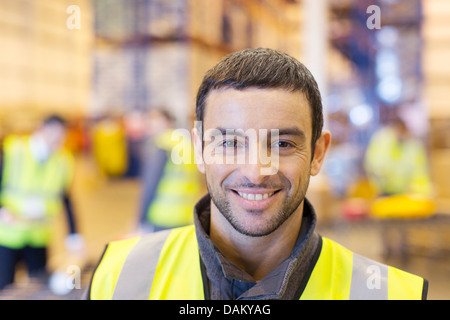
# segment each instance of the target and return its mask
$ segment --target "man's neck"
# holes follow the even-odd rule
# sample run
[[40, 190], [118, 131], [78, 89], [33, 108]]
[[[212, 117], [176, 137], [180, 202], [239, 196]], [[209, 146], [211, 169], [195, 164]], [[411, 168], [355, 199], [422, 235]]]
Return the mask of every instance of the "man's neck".
[[257, 281], [263, 278], [274, 268], [290, 255], [295, 244], [299, 233], [302, 220], [303, 210], [303, 201], [294, 213], [277, 229], [268, 235], [260, 237], [254, 237], [245, 235], [236, 231], [220, 212], [215, 205], [211, 202], [211, 214], [210, 237], [221, 252], [232, 262], [241, 269], [245, 271]]

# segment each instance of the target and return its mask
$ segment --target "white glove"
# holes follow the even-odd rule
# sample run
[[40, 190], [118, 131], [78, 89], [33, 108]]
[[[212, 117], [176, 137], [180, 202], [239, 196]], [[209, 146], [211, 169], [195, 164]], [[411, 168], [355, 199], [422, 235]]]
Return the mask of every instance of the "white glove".
[[84, 248], [84, 241], [83, 236], [77, 233], [74, 233], [69, 235], [65, 238], [64, 242], [66, 249], [72, 252], [77, 251], [78, 251]]

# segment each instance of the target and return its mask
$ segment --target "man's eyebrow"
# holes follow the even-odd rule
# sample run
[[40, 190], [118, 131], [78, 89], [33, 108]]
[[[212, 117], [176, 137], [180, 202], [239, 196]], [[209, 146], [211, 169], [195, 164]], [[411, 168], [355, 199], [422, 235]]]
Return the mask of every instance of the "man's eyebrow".
[[229, 134], [238, 136], [245, 137], [245, 131], [241, 130], [243, 129], [225, 128], [220, 127], [215, 129], [216, 130], [218, 130], [223, 135], [229, 135]]
[[303, 131], [297, 127], [289, 127], [287, 128], [282, 128], [278, 129], [278, 136], [289, 135], [297, 136], [302, 139], [306, 139], [306, 135], [305, 135], [304, 131]]
[[[274, 129], [268, 130], [268, 134], [270, 134], [274, 136], [280, 136], [287, 135], [298, 136], [300, 139], [305, 140], [306, 138], [304, 131], [303, 131], [297, 127], [293, 126], [295, 127], [290, 127], [278, 129]], [[232, 135], [244, 137], [246, 136], [246, 131], [242, 130], [243, 129], [225, 128], [220, 127], [214, 129], [218, 131], [223, 135], [231, 134]]]

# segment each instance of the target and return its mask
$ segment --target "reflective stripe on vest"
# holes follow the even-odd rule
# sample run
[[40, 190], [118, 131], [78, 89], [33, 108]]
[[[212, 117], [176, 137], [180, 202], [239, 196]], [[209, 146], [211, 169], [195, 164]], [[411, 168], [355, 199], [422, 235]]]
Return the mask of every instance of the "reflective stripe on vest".
[[[109, 244], [99, 265], [93, 276], [90, 292], [90, 297], [95, 300], [126, 299], [178, 300], [176, 299], [199, 300], [204, 299], [202, 278], [200, 270], [200, 262], [197, 241], [194, 227], [190, 226], [160, 232], [147, 235], [141, 238], [136, 238], [113, 242]], [[185, 265], [179, 261], [189, 261]]]
[[154, 262], [158, 261], [161, 251], [166, 240], [170, 233], [170, 230], [166, 230], [161, 232], [156, 233], [151, 237], [142, 237], [135, 245], [129, 254], [123, 266], [116, 284], [113, 296], [113, 300], [133, 299], [134, 300], [147, 300], [149, 296], [154, 276], [155, 276], [157, 264]]
[[387, 266], [353, 253], [353, 264], [349, 300], [387, 300], [388, 296], [388, 268]]
[[[125, 248], [121, 242], [114, 243], [108, 248], [106, 253], [94, 275], [91, 290], [91, 299], [184, 299], [189, 300], [204, 299], [202, 276], [200, 266], [198, 248], [194, 225], [164, 232], [148, 235], [137, 241], [129, 241], [129, 245]], [[425, 281], [419, 277], [374, 261], [353, 253], [340, 245], [324, 237], [321, 252], [300, 299], [345, 299], [362, 300], [369, 299], [373, 300], [398, 299], [421, 299]], [[110, 275], [117, 274], [117, 268], [121, 274], [116, 278]]]

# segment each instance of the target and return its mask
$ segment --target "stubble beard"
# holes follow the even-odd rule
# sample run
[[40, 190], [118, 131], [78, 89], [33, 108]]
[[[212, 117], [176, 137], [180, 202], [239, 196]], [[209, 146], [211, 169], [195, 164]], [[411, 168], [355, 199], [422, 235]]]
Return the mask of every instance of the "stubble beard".
[[[254, 230], [251, 226], [249, 227], [234, 214], [232, 207], [226, 197], [225, 193], [221, 192], [216, 192], [211, 187], [207, 180], [207, 188], [214, 205], [216, 206], [220, 213], [230, 224], [235, 230], [243, 235], [251, 237], [263, 237], [272, 233], [280, 227], [291, 216], [304, 201], [309, 182], [309, 175], [308, 173], [306, 180], [301, 183], [297, 192], [295, 195], [288, 194], [284, 200], [280, 209], [276, 213], [272, 214], [270, 219], [262, 226], [256, 227], [253, 224]], [[246, 211], [249, 213], [258, 214], [258, 211], [253, 210], [251, 211]]]

